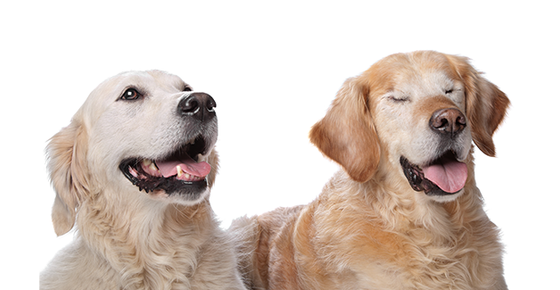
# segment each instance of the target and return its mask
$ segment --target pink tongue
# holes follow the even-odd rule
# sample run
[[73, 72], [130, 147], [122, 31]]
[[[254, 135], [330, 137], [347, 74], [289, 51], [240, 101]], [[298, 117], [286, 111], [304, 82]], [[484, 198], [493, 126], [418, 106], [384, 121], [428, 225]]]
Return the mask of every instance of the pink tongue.
[[156, 161], [156, 164], [162, 174], [165, 178], [172, 176], [177, 175], [177, 166], [180, 166], [183, 171], [190, 175], [201, 177], [205, 177], [209, 174], [211, 170], [211, 166], [206, 162], [200, 162], [198, 163], [189, 157], [182, 160], [162, 161]]
[[449, 193], [453, 193], [457, 192], [462, 189], [465, 185], [467, 179], [468, 173], [467, 164], [453, 160], [446, 160], [441, 164], [437, 164], [426, 167], [422, 169], [425, 177], [435, 184], [444, 191]]

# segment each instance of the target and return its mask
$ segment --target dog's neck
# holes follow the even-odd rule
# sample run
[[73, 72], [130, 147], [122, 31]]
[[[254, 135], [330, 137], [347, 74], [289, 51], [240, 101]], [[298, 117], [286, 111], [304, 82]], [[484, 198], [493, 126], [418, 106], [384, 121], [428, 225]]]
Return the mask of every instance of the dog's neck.
[[[187, 276], [196, 268], [198, 248], [203, 245], [215, 226], [210, 224], [216, 222], [212, 211], [207, 200], [193, 206], [187, 206], [172, 204], [151, 200], [138, 200], [139, 205], [132, 212], [125, 207], [119, 207], [117, 201], [98, 200], [103, 196], [109, 196], [100, 194], [97, 199], [91, 199], [83, 203], [78, 214], [77, 223], [79, 234], [88, 245], [101, 259], [105, 259], [114, 270], [122, 275], [123, 286], [127, 285], [133, 288], [162, 288], [172, 282], [181, 283], [188, 283]], [[156, 268], [165, 268], [167, 271], [155, 271]], [[155, 276], [156, 272], [167, 276]]]

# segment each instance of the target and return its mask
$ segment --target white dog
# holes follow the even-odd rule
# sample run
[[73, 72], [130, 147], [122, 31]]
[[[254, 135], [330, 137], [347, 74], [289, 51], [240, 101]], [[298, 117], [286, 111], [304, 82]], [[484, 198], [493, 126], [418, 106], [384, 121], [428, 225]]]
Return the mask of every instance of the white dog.
[[47, 149], [50, 175], [56, 194], [52, 215], [55, 232], [59, 235], [67, 233], [76, 224], [78, 233], [75, 241], [57, 254], [40, 276], [42, 289], [244, 289], [229, 242], [219, 228], [208, 199], [218, 166], [218, 157], [214, 147], [217, 137], [216, 103], [209, 94], [192, 91], [191, 87], [176, 76], [159, 71], [123, 73], [109, 79], [98, 86], [74, 116], [69, 126], [63, 129], [50, 140]]

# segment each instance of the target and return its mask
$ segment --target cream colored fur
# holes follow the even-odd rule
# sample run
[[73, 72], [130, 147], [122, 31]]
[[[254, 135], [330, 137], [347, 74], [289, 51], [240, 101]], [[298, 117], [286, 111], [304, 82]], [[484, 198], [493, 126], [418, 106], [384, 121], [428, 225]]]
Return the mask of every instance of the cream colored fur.
[[[502, 268], [502, 247], [499, 241], [499, 231], [483, 211], [483, 201], [474, 179], [473, 142], [486, 154], [494, 156], [492, 135], [504, 117], [509, 101], [503, 92], [485, 79], [464, 58], [428, 51], [392, 55], [378, 62], [361, 75], [345, 82], [325, 117], [312, 128], [309, 139], [325, 154], [343, 167], [326, 185], [319, 197], [308, 205], [280, 209], [258, 216], [235, 220], [229, 232], [238, 238], [237, 249], [247, 285], [255, 289], [506, 289]], [[468, 176], [465, 186], [455, 194], [430, 196], [411, 187], [398, 160], [403, 156], [415, 164], [425, 164], [440, 154], [439, 135], [429, 128], [430, 116], [442, 107], [461, 111], [467, 118], [467, 128], [448, 145], [455, 151], [457, 159], [467, 164]]]
[[[214, 149], [200, 158], [213, 166], [208, 179], [208, 189], [195, 198], [168, 195], [160, 189], [146, 194], [126, 179], [118, 167], [123, 158], [136, 156], [156, 159], [169, 152], [199, 127], [185, 122], [177, 113], [177, 104], [188, 92], [183, 92], [186, 84], [176, 76], [159, 71], [123, 73], [107, 80], [98, 86], [74, 116], [69, 126], [63, 129], [51, 139], [47, 148], [48, 166], [56, 193], [52, 216], [56, 235], [63, 235], [76, 226], [76, 239], [57, 254], [40, 276], [40, 289], [244, 289], [236, 265], [231, 243], [220, 228], [208, 201], [209, 189], [213, 184], [218, 164], [218, 156]], [[130, 102], [119, 100], [124, 90], [135, 86], [145, 95], [144, 99]], [[216, 124], [212, 123], [200, 134], [207, 134], [215, 143], [217, 132]]]

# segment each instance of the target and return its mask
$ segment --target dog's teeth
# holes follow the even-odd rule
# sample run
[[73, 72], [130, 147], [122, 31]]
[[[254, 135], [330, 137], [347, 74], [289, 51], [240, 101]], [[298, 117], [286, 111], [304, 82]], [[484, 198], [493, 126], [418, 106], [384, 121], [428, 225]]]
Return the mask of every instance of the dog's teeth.
[[176, 168], [177, 172], [177, 178], [182, 178], [180, 179], [185, 180], [189, 181], [188, 180], [193, 177], [192, 176], [184, 171], [182, 169], [178, 164]]
[[138, 176], [137, 172], [130, 167], [129, 166], [129, 170], [128, 170], [131, 175], [136, 178], [138, 177]]
[[183, 172], [180, 166], [178, 164], [176, 168], [177, 170], [177, 176], [180, 177], [183, 175]]
[[152, 164], [154, 163], [150, 160], [146, 159], [145, 158], [142, 162], [144, 166], [148, 167]]
[[151, 163], [149, 166], [149, 170], [150, 169], [154, 171], [158, 171], [159, 173], [159, 171], [156, 165], [152, 162]]

